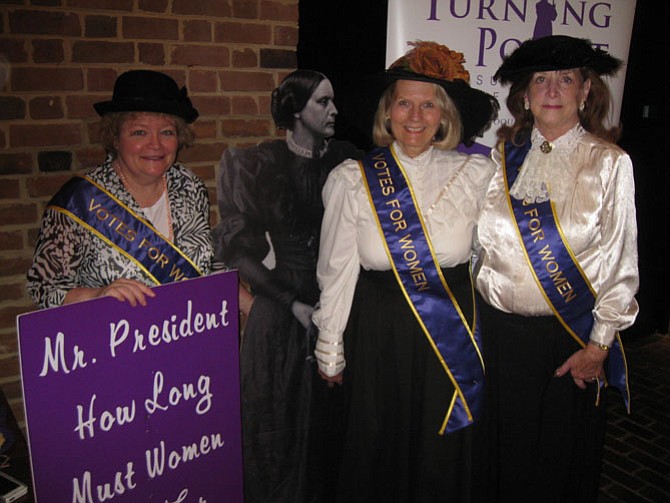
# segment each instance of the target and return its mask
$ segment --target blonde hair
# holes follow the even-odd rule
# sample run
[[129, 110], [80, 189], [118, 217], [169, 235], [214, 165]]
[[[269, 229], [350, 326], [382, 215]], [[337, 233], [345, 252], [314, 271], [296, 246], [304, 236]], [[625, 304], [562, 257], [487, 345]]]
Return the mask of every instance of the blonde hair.
[[[454, 149], [461, 141], [462, 133], [462, 124], [460, 115], [453, 101], [448, 95], [444, 88], [432, 82], [435, 92], [436, 102], [441, 111], [440, 125], [432, 143], [435, 148], [446, 150]], [[387, 87], [379, 100], [373, 123], [373, 142], [380, 147], [385, 147], [391, 144], [395, 139], [391, 130], [389, 114], [395, 95], [396, 81]]]

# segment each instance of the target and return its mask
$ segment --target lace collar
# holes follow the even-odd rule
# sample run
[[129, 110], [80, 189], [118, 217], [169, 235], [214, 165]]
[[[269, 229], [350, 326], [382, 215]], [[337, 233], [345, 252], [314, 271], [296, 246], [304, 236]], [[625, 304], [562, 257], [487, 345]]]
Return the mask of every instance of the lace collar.
[[325, 153], [328, 147], [330, 139], [324, 140], [322, 148], [316, 151], [311, 150], [303, 147], [297, 144], [293, 139], [291, 130], [287, 130], [286, 135], [286, 139], [287, 145], [290, 151], [299, 156], [312, 159], [315, 158], [321, 158]]
[[398, 141], [394, 141], [393, 144], [394, 150], [400, 161], [402, 161], [403, 166], [413, 165], [415, 166], [419, 166], [424, 164], [431, 159], [435, 147], [431, 144], [429, 148], [415, 157], [410, 157], [403, 149]]
[[510, 195], [517, 199], [523, 200], [528, 203], [534, 202], [539, 203], [549, 200], [551, 193], [557, 194], [562, 192], [567, 179], [561, 175], [561, 169], [568, 161], [568, 157], [586, 133], [579, 123], [565, 134], [552, 142], [547, 141], [538, 129], [533, 129], [531, 137], [531, 148], [521, 168], [519, 175], [510, 190]]
[[546, 144], [550, 146], [550, 150], [549, 154], [556, 151], [568, 154], [574, 149], [586, 132], [578, 122], [574, 127], [557, 139], [552, 142], [547, 141], [542, 134], [537, 128], [533, 128], [531, 136], [532, 150], [540, 149], [540, 151], [544, 153], [543, 144]]

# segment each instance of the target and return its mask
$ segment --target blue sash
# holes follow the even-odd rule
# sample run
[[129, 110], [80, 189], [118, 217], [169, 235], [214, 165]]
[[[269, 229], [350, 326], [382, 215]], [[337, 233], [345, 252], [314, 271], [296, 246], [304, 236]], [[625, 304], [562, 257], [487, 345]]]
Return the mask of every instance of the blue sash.
[[[570, 248], [562, 232], [553, 204], [550, 200], [542, 203], [526, 203], [510, 196], [509, 191], [530, 148], [530, 141], [520, 147], [507, 142], [503, 148], [504, 178], [508, 202], [516, 223], [523, 249], [537, 283], [554, 313], [569, 334], [583, 347], [588, 343], [594, 320], [592, 312], [597, 295]], [[610, 349], [605, 369], [607, 379], [600, 381], [600, 386], [606, 386], [608, 382], [621, 392], [628, 409], [630, 396], [628, 385], [626, 360], [619, 334], [617, 334]]]
[[471, 424], [479, 417], [484, 378], [484, 367], [479, 348], [480, 340], [476, 322], [474, 332], [470, 327], [443, 276], [416, 204], [412, 190], [403, 170], [391, 148], [378, 148], [369, 153], [360, 163], [363, 176], [385, 246], [397, 280], [409, 304], [441, 364], [455, 388], [439, 434], [455, 431]]
[[158, 232], [151, 224], [133, 211], [109, 192], [88, 177], [77, 175], [64, 185], [62, 189], [53, 197], [48, 206], [68, 216], [94, 234], [138, 265], [149, 278], [157, 284], [164, 284], [201, 276], [197, 266], [175, 246]]

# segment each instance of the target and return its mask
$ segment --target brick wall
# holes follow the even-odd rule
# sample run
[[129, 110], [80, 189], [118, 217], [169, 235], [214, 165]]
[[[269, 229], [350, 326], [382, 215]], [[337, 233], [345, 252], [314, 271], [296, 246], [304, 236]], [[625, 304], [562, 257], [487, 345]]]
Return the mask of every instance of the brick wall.
[[[185, 84], [200, 116], [194, 125], [197, 137], [196, 145], [182, 152], [180, 158], [205, 181], [210, 189], [210, 202], [215, 203], [214, 166], [227, 145], [248, 145], [277, 136], [269, 112], [269, 94], [285, 74], [295, 67], [298, 32], [298, 0], [0, 0], [0, 384], [21, 423], [23, 419], [15, 323], [16, 315], [36, 309], [25, 293], [25, 274], [31, 262], [34, 240], [42, 211], [50, 196], [77, 170], [99, 164], [105, 151], [97, 144], [97, 116], [91, 104], [109, 98], [117, 75], [128, 69], [145, 68], [160, 70], [172, 75], [180, 86]], [[212, 224], [218, 219], [214, 203], [212, 207]]]

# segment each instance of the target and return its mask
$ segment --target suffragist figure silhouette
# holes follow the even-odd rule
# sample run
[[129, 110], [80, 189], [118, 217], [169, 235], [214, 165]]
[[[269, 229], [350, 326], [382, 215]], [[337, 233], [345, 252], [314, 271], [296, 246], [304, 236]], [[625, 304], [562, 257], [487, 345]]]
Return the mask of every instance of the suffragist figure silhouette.
[[[330, 170], [343, 160], [359, 156], [357, 150], [349, 143], [332, 139], [337, 113], [332, 85], [322, 73], [309, 70], [298, 70], [288, 75], [272, 93], [272, 113], [276, 126], [286, 130], [286, 140], [269, 141], [247, 149], [229, 148], [224, 153], [217, 171], [218, 200], [221, 222], [215, 231], [216, 257], [238, 271], [242, 282], [248, 285], [253, 298], [244, 329], [240, 355], [244, 458], [245, 502], [310, 502], [318, 491], [318, 478], [327, 472], [316, 457], [320, 449], [311, 443], [325, 441], [326, 408], [332, 393], [316, 376], [316, 368], [310, 355], [308, 332], [310, 317], [319, 296], [315, 273], [323, 209], [321, 190]], [[266, 259], [272, 249], [271, 260]]]

